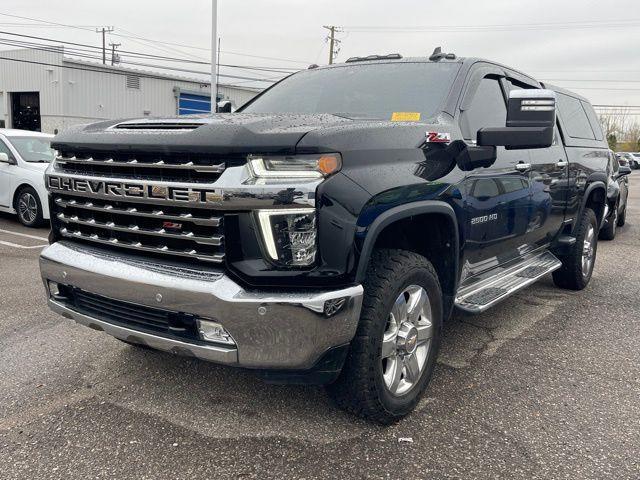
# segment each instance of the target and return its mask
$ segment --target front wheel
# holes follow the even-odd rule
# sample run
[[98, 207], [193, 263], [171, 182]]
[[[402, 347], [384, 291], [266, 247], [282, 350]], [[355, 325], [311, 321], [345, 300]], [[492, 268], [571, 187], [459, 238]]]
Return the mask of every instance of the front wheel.
[[598, 224], [596, 216], [593, 210], [585, 208], [580, 219], [576, 232], [576, 241], [567, 255], [558, 256], [562, 263], [562, 267], [553, 272], [553, 279], [555, 284], [561, 288], [575, 290], [581, 290], [585, 288], [590, 281], [595, 263], [597, 250], [598, 228]]
[[443, 317], [442, 294], [438, 278], [433, 266], [426, 258], [410, 251], [381, 249], [374, 252], [366, 276], [363, 306], [359, 325], [343, 370], [335, 383], [327, 387], [328, 392], [338, 405], [351, 413], [372, 419], [383, 424], [389, 424], [405, 416], [413, 410], [420, 399], [431, 377], [438, 351]]
[[28, 227], [39, 227], [43, 222], [43, 216], [41, 203], [37, 193], [32, 187], [23, 187], [17, 194], [15, 207], [19, 221], [24, 225]]

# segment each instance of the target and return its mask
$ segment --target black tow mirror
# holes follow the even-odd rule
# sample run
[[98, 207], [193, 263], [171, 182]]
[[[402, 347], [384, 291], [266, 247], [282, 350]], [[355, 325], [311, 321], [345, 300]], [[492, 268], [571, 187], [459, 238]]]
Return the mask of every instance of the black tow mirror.
[[555, 92], [550, 90], [530, 89], [526, 90], [514, 90], [510, 92], [508, 102], [506, 126], [502, 127], [481, 128], [477, 133], [477, 145], [484, 146], [503, 146], [507, 149], [523, 149], [548, 148], [553, 144], [554, 128], [556, 120], [556, 97]]
[[620, 177], [628, 175], [630, 175], [632, 172], [631, 168], [627, 166], [619, 166], [619, 169], [617, 173], [617, 176]]
[[232, 105], [231, 101], [219, 101], [217, 105], [217, 112], [220, 113], [232, 113]]
[[478, 168], [487, 168], [495, 163], [497, 157], [496, 148], [493, 146], [481, 146], [467, 145], [463, 140], [456, 140], [446, 147], [446, 152], [450, 157], [454, 158], [457, 165], [462, 171], [471, 171]]

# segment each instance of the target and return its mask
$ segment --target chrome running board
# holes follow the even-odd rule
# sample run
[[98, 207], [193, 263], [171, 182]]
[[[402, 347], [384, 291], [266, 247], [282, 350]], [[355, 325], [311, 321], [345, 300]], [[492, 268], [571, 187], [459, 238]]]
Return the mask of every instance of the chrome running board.
[[549, 273], [561, 267], [561, 262], [551, 252], [546, 251], [510, 267], [499, 267], [495, 269], [495, 274], [490, 277], [472, 285], [459, 289], [456, 295], [455, 304], [459, 309], [471, 313], [479, 313], [484, 311], [518, 291], [530, 285]]

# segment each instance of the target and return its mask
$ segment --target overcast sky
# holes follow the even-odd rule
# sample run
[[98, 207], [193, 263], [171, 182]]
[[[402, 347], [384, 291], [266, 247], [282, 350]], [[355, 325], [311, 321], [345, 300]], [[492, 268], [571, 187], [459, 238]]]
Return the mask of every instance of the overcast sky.
[[[338, 34], [342, 46], [337, 61], [343, 61], [350, 56], [397, 52], [407, 56], [429, 55], [436, 45], [460, 56], [479, 56], [495, 60], [583, 94], [596, 104], [619, 104], [640, 105], [640, 11], [636, 0], [611, 0], [605, 3], [593, 0], [539, 0], [535, 2], [500, 0], [437, 2], [422, 0], [313, 0], [219, 0], [219, 33], [222, 43], [221, 63], [282, 68], [303, 68], [312, 63], [328, 63], [328, 52], [323, 25], [343, 26], [345, 30]], [[110, 36], [110, 41], [122, 43], [121, 49], [182, 57], [208, 59], [210, 46], [211, 4], [209, 0], [110, 0], [106, 2], [70, 0], [1, 0], [0, 12], [78, 26], [79, 28], [25, 26], [29, 21], [0, 15], [0, 30], [96, 45], [100, 44], [99, 34], [93, 32], [95, 25], [115, 26], [114, 34], [142, 37], [201, 48], [154, 44], [120, 36]], [[278, 73], [223, 69], [222, 73], [254, 77], [278, 76]], [[208, 66], [190, 65], [194, 70], [207, 70]], [[269, 59], [240, 56], [235, 53], [274, 58]], [[382, 31], [372, 27], [385, 27], [395, 31]], [[409, 31], [407, 27], [424, 27], [417, 31]], [[224, 83], [241, 81], [224, 78]]]

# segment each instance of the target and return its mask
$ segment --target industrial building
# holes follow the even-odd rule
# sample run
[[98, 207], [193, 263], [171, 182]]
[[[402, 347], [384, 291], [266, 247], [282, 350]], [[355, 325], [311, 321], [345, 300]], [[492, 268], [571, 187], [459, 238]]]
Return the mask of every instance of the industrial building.
[[[0, 52], [0, 128], [14, 128], [53, 133], [57, 133], [72, 125], [112, 119], [200, 114], [211, 112], [211, 83], [180, 76], [100, 64], [69, 58], [61, 48], [42, 50], [23, 49]], [[255, 88], [218, 85], [218, 101], [229, 100], [235, 108], [241, 106], [261, 91]]]

